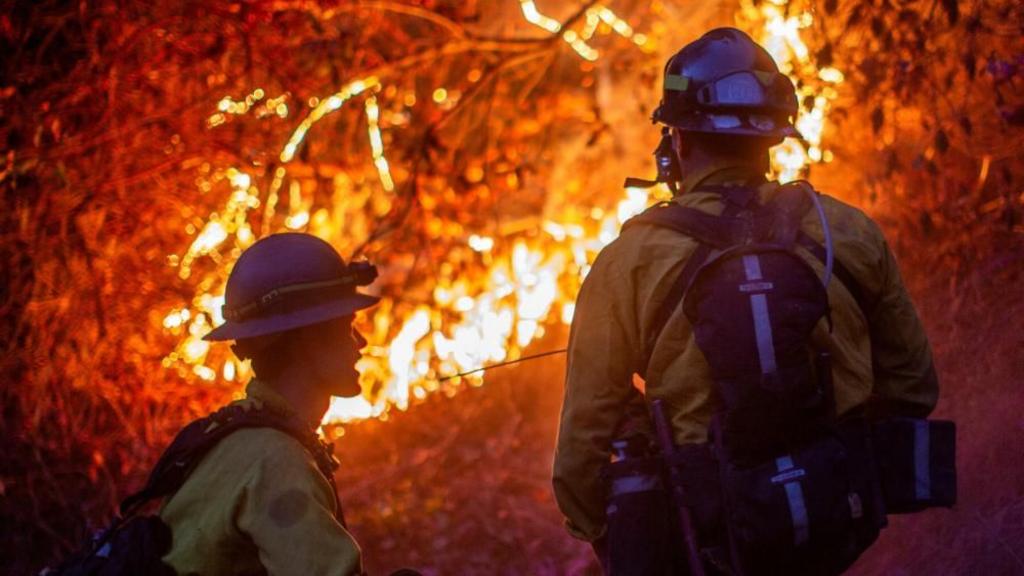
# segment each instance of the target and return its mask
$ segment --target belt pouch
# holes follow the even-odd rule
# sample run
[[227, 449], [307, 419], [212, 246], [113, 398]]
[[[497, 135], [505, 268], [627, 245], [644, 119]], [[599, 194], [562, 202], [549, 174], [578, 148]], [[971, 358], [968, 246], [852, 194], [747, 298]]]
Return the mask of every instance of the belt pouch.
[[609, 495], [607, 510], [607, 535], [609, 574], [615, 576], [672, 574], [672, 541], [671, 509], [667, 488], [663, 476], [663, 463], [659, 457], [644, 458], [631, 458], [610, 463], [604, 468], [603, 475], [608, 483]]
[[910, 513], [933, 507], [951, 507], [956, 503], [957, 479], [955, 460], [955, 424], [951, 421], [904, 418], [889, 418], [873, 423], [872, 428], [874, 450], [887, 513]]

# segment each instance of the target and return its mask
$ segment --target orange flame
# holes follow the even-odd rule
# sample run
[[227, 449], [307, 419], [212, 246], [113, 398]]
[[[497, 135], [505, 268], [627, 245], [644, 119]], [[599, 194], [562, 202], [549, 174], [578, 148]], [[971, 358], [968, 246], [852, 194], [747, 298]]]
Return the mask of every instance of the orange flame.
[[814, 16], [810, 6], [801, 1], [773, 0], [757, 3], [750, 0], [742, 0], [737, 20], [773, 57], [783, 73], [787, 74], [798, 88], [799, 111], [795, 124], [805, 143], [791, 137], [772, 150], [773, 172], [780, 181], [787, 182], [803, 176], [812, 164], [832, 161], [832, 153], [823, 147], [822, 139], [828, 113], [832, 103], [838, 95], [837, 86], [845, 80], [841, 71], [830, 67], [817, 69], [801, 33], [813, 24]]

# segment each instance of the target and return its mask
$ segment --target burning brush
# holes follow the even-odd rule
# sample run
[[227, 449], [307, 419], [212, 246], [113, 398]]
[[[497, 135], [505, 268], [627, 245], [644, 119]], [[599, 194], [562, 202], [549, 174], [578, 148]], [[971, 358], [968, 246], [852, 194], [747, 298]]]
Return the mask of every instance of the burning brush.
[[[415, 167], [393, 165], [387, 156], [386, 126], [398, 137], [417, 96], [389, 84], [385, 74], [353, 79], [331, 94], [296, 103], [288, 93], [271, 97], [259, 87], [241, 99], [221, 98], [206, 124], [210, 130], [218, 130], [233, 116], [285, 119], [304, 114], [279, 151], [275, 165], [215, 167], [203, 163], [196, 182], [202, 191], [229, 188], [227, 202], [194, 230], [194, 242], [181, 254], [168, 257], [183, 279], [196, 283], [196, 295], [188, 304], [166, 314], [164, 328], [181, 337], [178, 345], [164, 360], [164, 365], [204, 381], [246, 379], [248, 365], [214, 354], [201, 336], [222, 322], [223, 288], [232, 261], [259, 236], [281, 231], [307, 231], [335, 243], [352, 245], [374, 234], [376, 221], [389, 215], [401, 201], [401, 187], [415, 177]], [[623, 222], [655, 201], [670, 197], [667, 188], [628, 188], [613, 209], [550, 210], [565, 217], [542, 219], [539, 233], [502, 235], [456, 226], [453, 235], [443, 220], [426, 224], [435, 236], [460, 239], [448, 248], [456, 264], [443, 263], [430, 286], [417, 286], [417, 298], [403, 298], [401, 305], [389, 297], [361, 321], [370, 345], [360, 364], [364, 394], [354, 398], [334, 399], [325, 424], [385, 416], [390, 406], [405, 410], [413, 400], [438, 392], [453, 395], [464, 382], [477, 387], [483, 383], [482, 367], [513, 362], [555, 323], [570, 324], [576, 293], [596, 254], [616, 237]], [[814, 22], [809, 7], [777, 0], [763, 3], [743, 2], [737, 18], [769, 51], [798, 88], [801, 108], [796, 124], [804, 140], [789, 139], [773, 150], [773, 170], [783, 182], [799, 177], [812, 163], [831, 161], [831, 154], [822, 144], [823, 127], [843, 73], [833, 68], [815, 69], [800, 33]], [[324, 118], [345, 108], [361, 107], [378, 187], [359, 186], [345, 170], [336, 170], [327, 185], [328, 197], [316, 193], [302, 148]], [[646, 52], [654, 52], [656, 40], [639, 32], [605, 5], [592, 3], [565, 24], [542, 14], [532, 0], [520, 0], [522, 18], [562, 40], [580, 58], [591, 62], [601, 56], [592, 44], [597, 35], [619, 35]], [[411, 264], [397, 257], [381, 264], [386, 296], [409, 295], [404, 289]], [[427, 105], [450, 110], [472, 97], [471, 90], [436, 86]], [[463, 176], [470, 183], [484, 180], [484, 168], [474, 167]], [[481, 80], [481, 71], [471, 71], [469, 80]], [[339, 238], [339, 229], [352, 237]], [[505, 178], [517, 178], [514, 169]]]

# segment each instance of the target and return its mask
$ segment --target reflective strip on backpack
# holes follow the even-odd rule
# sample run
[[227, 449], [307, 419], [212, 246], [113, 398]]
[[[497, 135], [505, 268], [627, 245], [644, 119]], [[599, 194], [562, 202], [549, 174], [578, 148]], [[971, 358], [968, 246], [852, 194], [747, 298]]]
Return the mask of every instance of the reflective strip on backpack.
[[611, 496], [634, 493], [654, 491], [661, 488], [661, 483], [659, 477], [652, 475], [646, 475], [642, 476], [627, 476], [613, 479], [611, 490]]
[[[766, 295], [762, 293], [750, 295], [757, 347], [762, 374], [770, 374], [775, 372], [777, 368], [774, 350], [773, 337], [768, 309]], [[743, 261], [747, 282], [762, 280], [762, 275], [758, 255], [744, 255]]]
[[930, 456], [930, 439], [928, 422], [924, 420], [915, 421], [914, 448], [915, 482], [915, 496], [917, 500], [926, 501], [931, 499]]
[[[801, 485], [798, 479], [784, 484], [786, 494], [794, 532], [794, 544], [798, 546], [806, 543], [809, 539], [809, 520]], [[795, 468], [791, 456], [784, 456], [776, 459], [777, 471], [781, 473]]]

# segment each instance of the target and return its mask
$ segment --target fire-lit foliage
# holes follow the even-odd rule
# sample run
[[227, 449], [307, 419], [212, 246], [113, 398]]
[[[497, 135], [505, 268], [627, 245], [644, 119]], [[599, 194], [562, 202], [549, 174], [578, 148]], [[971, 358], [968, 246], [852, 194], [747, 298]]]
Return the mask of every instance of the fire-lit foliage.
[[[514, 74], [516, 65], [551, 56], [560, 36], [585, 63], [599, 59], [599, 52], [589, 44], [601, 33], [613, 33], [644, 47], [651, 43], [608, 8], [594, 4], [576, 12], [564, 25], [538, 12], [532, 1], [519, 3], [524, 20], [552, 34], [535, 49], [503, 40], [475, 38], [454, 21], [448, 21], [449, 32], [463, 45], [407, 55], [389, 70], [375, 70], [346, 79], [340, 90], [307, 99], [308, 112], [298, 105], [302, 117], [274, 159], [227, 167], [203, 166], [196, 185], [208, 192], [222, 182], [231, 190], [222, 209], [209, 214], [182, 257], [170, 256], [182, 279], [191, 279], [196, 266], [213, 257], [198, 273], [197, 294], [187, 306], [169, 312], [163, 325], [182, 339], [163, 364], [206, 380], [246, 378], [247, 366], [211, 349], [200, 337], [220, 319], [223, 286], [231, 259], [255, 240], [254, 220], [259, 234], [288, 230], [310, 231], [386, 267], [378, 290], [397, 295], [400, 284], [404, 298], [393, 304], [391, 299], [367, 315], [363, 330], [371, 343], [361, 366], [365, 394], [352, 399], [336, 399], [326, 422], [382, 415], [392, 405], [404, 410], [411, 400], [442, 388], [451, 395], [460, 382], [442, 385], [438, 374], [465, 371], [488, 361], [501, 361], [543, 333], [545, 319], [556, 304], [568, 318], [577, 280], [598, 248], [612, 237], [621, 220], [645, 206], [646, 193], [608, 216], [592, 216], [591, 231], [581, 217], [565, 224], [565, 207], [539, 197], [521, 207], [513, 233], [495, 202], [530, 187], [521, 156], [536, 153], [533, 136], [544, 126], [558, 133], [581, 121], [571, 109], [589, 106], [586, 90], [544, 96], [545, 86], [527, 86], [537, 102], [555, 98], [552, 115], [525, 105], [521, 110], [535, 119], [531, 124], [483, 107], [483, 100], [515, 101], [514, 91], [523, 89]], [[321, 135], [344, 107], [364, 108], [367, 140], [377, 178], [370, 176], [366, 154], [343, 161], [338, 143]], [[263, 87], [236, 102], [225, 96], [207, 122], [211, 130], [251, 111], [258, 117], [288, 117], [287, 94], [267, 100]], [[472, 54], [438, 77], [396, 74], [451, 52]], [[317, 10], [319, 20], [333, 20], [337, 9]], [[477, 52], [504, 51], [498, 60], [480, 58]], [[585, 71], [569, 69], [566, 76], [582, 83]], [[491, 127], [499, 129], [501, 142], [490, 142]], [[412, 138], [415, 150], [404, 148], [404, 138]], [[419, 218], [419, 226], [405, 226], [408, 218]], [[386, 150], [398, 150], [398, 162]], [[463, 146], [474, 152], [450, 151]], [[401, 261], [411, 254], [418, 262]]]
[[1019, 243], [1021, 224], [1020, 153], [1024, 135], [1022, 8], [1018, 2], [839, 0], [699, 3], [670, 0], [655, 2], [410, 1], [72, 2], [6, 2], [0, 17], [0, 139], [2, 143], [0, 241], [4, 453], [0, 458], [0, 515], [8, 532], [4, 557], [17, 548], [19, 570], [37, 566], [79, 540], [87, 523], [104, 520], [127, 489], [136, 485], [169, 435], [182, 423], [239, 393], [246, 367], [232, 362], [226, 348], [208, 348], [198, 338], [216, 321], [225, 276], [238, 252], [264, 233], [302, 229], [330, 238], [345, 256], [366, 256], [381, 265], [384, 304], [365, 320], [372, 346], [364, 366], [365, 397], [335, 406], [331, 419], [373, 416], [437, 390], [452, 395], [468, 382], [437, 383], [437, 377], [519, 355], [533, 339], [572, 317], [571, 300], [588, 263], [627, 217], [652, 199], [618, 187], [624, 175], [651, 173], [649, 155], [658, 134], [645, 120], [658, 99], [660, 67], [668, 54], [712, 25], [737, 23], [765, 42], [796, 81], [802, 98], [804, 145], [791, 141], [775, 153], [781, 175], [794, 178], [810, 161], [823, 163], [815, 178], [824, 189], [862, 204], [887, 221], [900, 242], [928, 248], [956, 267], [980, 250], [977, 236], [1001, 229]]
[[[542, 206], [531, 206], [510, 234], [503, 219], [453, 218], [427, 210], [416, 241], [432, 240], [440, 247], [445, 267], [430, 266], [430, 275], [415, 266], [388, 270], [383, 281], [419, 289], [419, 296], [393, 306], [390, 300], [368, 314], [363, 327], [370, 346], [360, 366], [365, 393], [355, 398], [335, 400], [324, 423], [385, 416], [390, 408], [406, 409], [411, 401], [438, 390], [454, 395], [462, 381], [449, 376], [464, 373], [471, 384], [481, 384], [482, 374], [469, 371], [488, 362], [503, 362], [543, 334], [550, 316], [568, 324], [572, 317], [574, 295], [596, 253], [614, 238], [621, 224], [652, 201], [650, 192], [629, 188], [612, 211], [599, 204], [581, 211], [568, 195], [547, 195]], [[164, 361], [165, 366], [207, 381], [245, 379], [249, 368], [200, 340], [212, 325], [219, 324], [225, 278], [234, 256], [255, 240], [254, 220], [261, 234], [285, 230], [306, 230], [344, 246], [359, 246], [368, 235], [377, 236], [378, 219], [403, 202], [387, 156], [381, 123], [391, 129], [387, 146], [398, 145], [424, 91], [374, 73], [349, 80], [335, 93], [308, 99], [309, 110], [288, 137], [275, 162], [204, 169], [196, 184], [206, 192], [222, 181], [230, 191], [224, 206], [194, 230], [196, 236], [182, 256], [168, 257], [183, 279], [191, 279], [195, 264], [211, 256], [215, 262], [193, 282], [198, 292], [189, 305], [169, 312], [163, 326], [182, 338]], [[778, 177], [786, 182], [806, 173], [812, 163], [831, 161], [832, 152], [823, 149], [822, 137], [829, 108], [844, 75], [834, 68], [817, 68], [800, 33], [814, 21], [810, 6], [746, 5], [743, 15], [786, 72], [801, 85], [802, 106], [796, 122], [805, 140], [790, 139], [773, 153]], [[320, 179], [308, 178], [309, 162], [296, 157], [325, 119], [345, 106], [357, 106], [360, 99], [364, 105], [368, 141], [379, 184], [355, 185], [350, 175], [356, 166], [335, 174], [312, 165]], [[598, 3], [587, 5], [563, 24], [539, 12], [534, 2], [522, 0], [520, 7], [524, 20], [564, 40], [585, 63], [600, 60], [600, 52], [590, 45], [601, 32], [616, 34], [653, 53], [657, 40], [637, 32], [611, 9]], [[508, 194], [521, 188], [517, 174], [495, 179], [490, 162], [501, 162], [500, 151], [488, 149], [482, 157], [470, 157], [464, 166], [454, 166], [471, 185], [460, 197], [467, 194], [485, 210], [493, 206], [492, 191]], [[270, 99], [263, 88], [256, 88], [242, 100], [224, 97], [206, 123], [211, 130], [226, 124], [232, 116], [288, 117], [287, 93]], [[428, 106], [439, 106], [449, 114], [466, 113], [455, 108], [475, 106], [462, 101], [463, 91], [478, 90], [484, 72], [473, 67], [464, 78], [450, 77], [429, 93]], [[383, 243], [364, 246], [378, 262], [389, 263], [379, 249]], [[554, 186], [579, 187], [587, 179], [576, 177]], [[378, 95], [391, 105], [382, 116]], [[433, 208], [436, 194], [426, 192], [426, 202]], [[399, 174], [415, 186], [418, 175]], [[287, 211], [279, 207], [287, 189]], [[401, 252], [418, 253], [413, 244]], [[332, 155], [317, 148], [318, 157]], [[384, 243], [399, 235], [387, 233]], [[556, 117], [549, 120], [552, 125], [563, 123]]]
[[1020, 95], [1024, 79], [1024, 7], [1014, 2], [965, 2], [954, 0], [931, 2], [846, 2], [830, 0], [820, 3], [822, 17], [812, 54], [819, 66], [832, 66], [844, 72], [850, 91], [842, 91], [832, 115], [836, 135], [857, 134], [856, 139], [834, 139], [838, 161], [862, 172], [861, 202], [878, 207], [879, 214], [927, 236], [935, 247], [954, 256], [970, 243], [970, 236], [997, 224], [1003, 230], [1021, 232], [1020, 158], [1024, 137], [1024, 98]]

